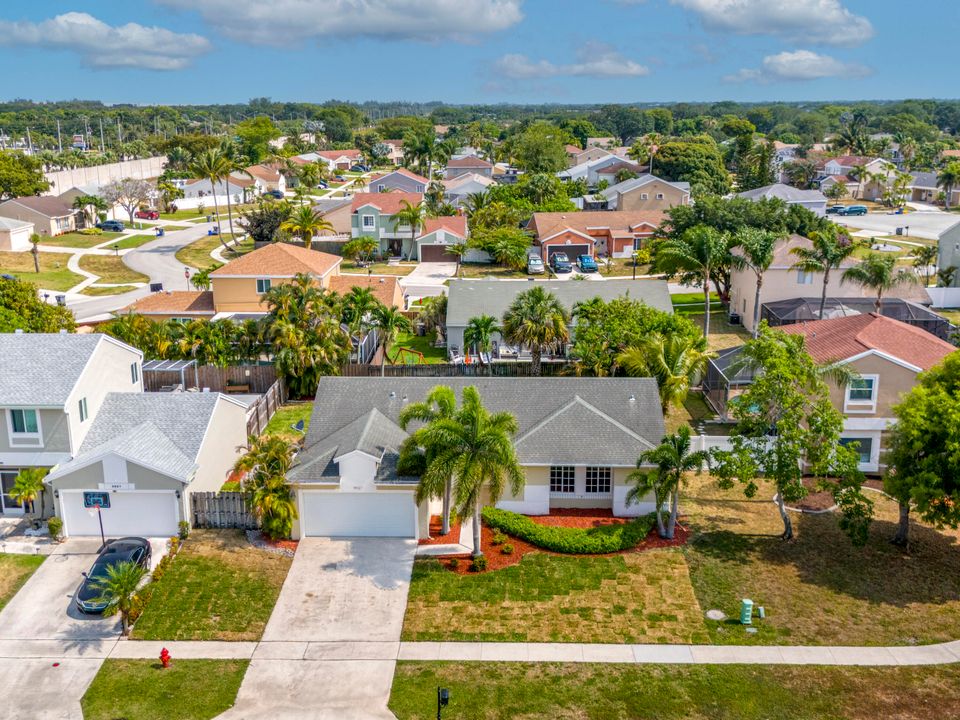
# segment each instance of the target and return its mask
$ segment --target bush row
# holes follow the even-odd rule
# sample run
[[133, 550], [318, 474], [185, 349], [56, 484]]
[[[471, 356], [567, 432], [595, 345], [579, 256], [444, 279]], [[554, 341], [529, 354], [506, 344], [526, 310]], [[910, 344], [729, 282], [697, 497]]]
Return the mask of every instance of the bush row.
[[640, 517], [627, 523], [610, 525], [587, 529], [544, 526], [523, 515], [496, 508], [487, 508], [482, 511], [482, 519], [487, 526], [550, 551], [569, 554], [598, 554], [615, 552], [635, 547], [645, 538], [654, 525], [653, 515]]

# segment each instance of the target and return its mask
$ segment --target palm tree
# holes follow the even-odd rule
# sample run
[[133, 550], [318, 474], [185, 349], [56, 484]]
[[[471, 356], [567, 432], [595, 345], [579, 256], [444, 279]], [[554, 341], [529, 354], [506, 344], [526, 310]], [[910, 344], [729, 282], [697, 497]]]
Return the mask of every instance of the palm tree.
[[351, 258], [359, 265], [362, 260], [372, 258], [378, 247], [376, 240], [370, 236], [360, 236], [345, 243], [342, 248], [342, 252], [345, 257]]
[[230, 190], [230, 181], [233, 174], [252, 177], [248, 170], [246, 169], [244, 159], [237, 155], [235, 147], [232, 143], [224, 143], [221, 147], [222, 152], [227, 161], [228, 171], [224, 177], [226, 185], [228, 210], [228, 223], [230, 236], [235, 238], [234, 231], [232, 209], [232, 196]]
[[666, 335], [659, 333], [652, 333], [639, 341], [636, 345], [627, 348], [618, 355], [616, 362], [631, 377], [651, 377], [657, 380], [662, 412], [666, 415], [671, 405], [682, 408], [692, 384], [706, 371], [707, 361], [716, 354], [705, 350], [704, 337], [693, 338], [678, 333]]
[[[697, 471], [709, 462], [710, 454], [705, 451], [691, 452], [691, 432], [689, 426], [684, 425], [675, 433], [666, 436], [656, 448], [642, 452], [637, 461], [637, 469], [628, 476], [628, 481], [635, 483], [626, 496], [627, 505], [641, 501], [652, 490], [655, 496], [657, 525], [660, 537], [668, 539], [674, 538], [678, 512], [680, 487], [685, 483], [688, 473]], [[663, 506], [669, 499], [671, 508], [668, 522], [665, 527], [662, 516]], [[647, 470], [642, 466], [653, 463], [657, 466], [653, 472]]]
[[[398, 419], [400, 427], [405, 431], [413, 421], [429, 424], [440, 420], [448, 420], [454, 417], [457, 410], [456, 394], [449, 386], [438, 385], [429, 392], [424, 401], [405, 406], [401, 411]], [[453, 481], [452, 475], [443, 478], [433, 477], [426, 481], [422, 478], [417, 490], [417, 500], [418, 504], [431, 497], [443, 496], [441, 535], [447, 535], [450, 531], [450, 517]], [[430, 438], [423, 437], [423, 433], [419, 431], [410, 436], [411, 445], [418, 446]], [[428, 465], [434, 453], [433, 447], [423, 446]]]
[[913, 266], [924, 275], [924, 287], [929, 287], [931, 278], [934, 273], [931, 273], [931, 266], [935, 270], [939, 255], [938, 247], [935, 245], [926, 245], [918, 248], [913, 252], [914, 257]]
[[95, 601], [108, 603], [103, 615], [111, 615], [119, 612], [121, 617], [122, 635], [126, 637], [129, 633], [130, 616], [136, 594], [146, 572], [143, 567], [133, 561], [124, 561], [107, 566], [107, 575], [92, 582], [94, 588], [100, 591], [100, 595]]
[[24, 507], [26, 511], [33, 512], [33, 504], [39, 496], [40, 502], [40, 510], [39, 517], [43, 517], [45, 509], [43, 478], [47, 475], [48, 470], [44, 468], [28, 468], [20, 471], [14, 480], [14, 484], [8, 494], [11, 500]]
[[304, 244], [305, 249], [311, 249], [313, 237], [325, 231], [333, 231], [333, 225], [318, 211], [314, 211], [311, 207], [301, 206], [279, 225], [280, 229], [300, 237]]
[[841, 283], [848, 281], [854, 282], [865, 288], [870, 288], [876, 292], [875, 307], [875, 312], [880, 315], [882, 307], [882, 298], [885, 293], [902, 284], [918, 282], [916, 276], [904, 269], [895, 270], [896, 257], [889, 255], [885, 255], [881, 253], [870, 253], [857, 265], [846, 269], [841, 277]]
[[217, 231], [220, 242], [226, 250], [230, 250], [229, 246], [224, 242], [219, 217], [219, 207], [217, 197], [217, 185], [229, 175], [233, 167], [233, 162], [218, 149], [209, 149], [196, 156], [189, 166], [190, 173], [197, 178], [208, 180], [211, 184], [216, 216], [218, 216]]
[[937, 176], [937, 187], [942, 188], [945, 194], [945, 207], [949, 209], [950, 205], [950, 199], [953, 189], [960, 184], [960, 161], [953, 161], [944, 166], [939, 172]]
[[34, 261], [35, 273], [40, 273], [39, 249], [38, 246], [41, 242], [42, 239], [40, 235], [36, 233], [32, 233], [29, 237], [29, 241], [31, 245], [31, 253]]
[[835, 225], [831, 224], [821, 230], [810, 232], [811, 247], [794, 247], [790, 252], [798, 258], [791, 269], [807, 272], [818, 272], [823, 274], [822, 290], [818, 317], [823, 320], [827, 293], [831, 271], [838, 268], [853, 254], [855, 247], [847, 234]]
[[351, 188], [352, 192], [357, 193], [362, 192], [365, 185], [367, 184], [365, 179], [362, 175], [355, 178], [352, 183]]
[[748, 227], [744, 227], [735, 234], [734, 241], [741, 251], [732, 255], [732, 265], [739, 270], [750, 270], [756, 275], [756, 281], [755, 300], [753, 312], [753, 336], [757, 337], [758, 330], [763, 276], [772, 263], [775, 248], [777, 244], [783, 237], [774, 232]]
[[369, 287], [355, 286], [342, 298], [342, 319], [358, 336], [361, 331], [365, 320], [380, 304]]
[[409, 333], [412, 329], [412, 322], [396, 307], [379, 304], [373, 311], [373, 320], [378, 329], [378, 337], [379, 343], [383, 350], [383, 358], [381, 364], [381, 376], [385, 376], [385, 366], [389, 358], [389, 348], [399, 333], [404, 332]]
[[709, 337], [710, 317], [710, 280], [716, 270], [720, 268], [729, 254], [728, 241], [724, 234], [712, 227], [704, 225], [697, 225], [685, 231], [681, 237], [666, 240], [657, 246], [654, 264], [658, 270], [670, 273], [683, 272], [695, 275], [702, 286], [704, 298], [704, 337]]
[[531, 372], [533, 376], [540, 376], [542, 353], [544, 349], [566, 343], [570, 336], [568, 326], [570, 316], [567, 310], [553, 294], [546, 291], [539, 285], [517, 295], [505, 313], [502, 320], [502, 333], [506, 342], [530, 348], [531, 354]]
[[852, 197], [856, 198], [860, 191], [861, 193], [863, 180], [869, 175], [869, 172], [864, 165], [855, 165], [848, 173], [849, 177], [857, 181], [857, 189]]
[[263, 533], [273, 540], [288, 537], [292, 530], [292, 522], [297, 516], [296, 499], [286, 478], [293, 461], [295, 446], [278, 436], [250, 436], [247, 451], [235, 464], [234, 471], [247, 474], [241, 484], [251, 511], [260, 519]]
[[473, 347], [480, 354], [492, 352], [493, 334], [502, 332], [496, 318], [488, 315], [481, 315], [471, 318], [463, 330], [464, 350]]
[[435, 452], [422, 478], [428, 487], [435, 487], [450, 477], [455, 479], [454, 490], [457, 513], [461, 517], [473, 516], [473, 557], [481, 556], [480, 496], [485, 487], [488, 492], [488, 501], [493, 505], [501, 498], [508, 481], [513, 495], [518, 495], [523, 491], [525, 477], [516, 457], [512, 439], [518, 427], [515, 417], [507, 412], [491, 413], [484, 407], [479, 393], [474, 386], [464, 388], [461, 408], [454, 417], [433, 421], [419, 432], [424, 447], [430, 448]]
[[487, 206], [490, 201], [490, 195], [486, 192], [474, 192], [467, 195], [463, 204], [467, 217], [470, 218], [479, 210]]
[[394, 220], [398, 228], [403, 225], [409, 225], [411, 230], [411, 254], [412, 252], [412, 247], [415, 243], [417, 231], [423, 221], [424, 215], [424, 208], [422, 204], [412, 205], [408, 200], [401, 200], [402, 208], [395, 213]]

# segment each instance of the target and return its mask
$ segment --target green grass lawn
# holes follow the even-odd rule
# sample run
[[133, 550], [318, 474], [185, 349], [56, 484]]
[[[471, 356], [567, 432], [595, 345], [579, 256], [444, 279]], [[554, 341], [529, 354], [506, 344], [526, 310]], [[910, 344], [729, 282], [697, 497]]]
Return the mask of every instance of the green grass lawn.
[[955, 325], [960, 325], [960, 310], [950, 310], [938, 309], [934, 311]]
[[[710, 332], [707, 340], [709, 350], [718, 351], [724, 349], [741, 345], [753, 336], [740, 325], [730, 325], [726, 312], [714, 310], [710, 315]], [[702, 330], [704, 317], [702, 313], [691, 313], [684, 315]]]
[[43, 238], [41, 245], [56, 247], [63, 247], [83, 249], [87, 249], [101, 244], [115, 238], [121, 237], [123, 233], [107, 232], [103, 232], [99, 234], [86, 234], [79, 232], [71, 232], [55, 237]]
[[540, 553], [525, 555], [519, 564], [488, 573], [461, 575], [450, 572], [433, 560], [415, 561], [402, 639], [416, 641], [444, 640], [455, 641], [472, 640], [526, 642], [686, 643], [707, 641], [707, 634], [682, 554], [675, 550], [655, 550], [639, 553], [589, 557], [563, 557]]
[[169, 569], [154, 586], [152, 596], [133, 630], [134, 638], [146, 640], [258, 640], [261, 636], [277, 598], [291, 562], [290, 558], [256, 549], [249, 545], [242, 531], [194, 531]]
[[34, 259], [31, 252], [14, 252], [0, 251], [0, 274], [11, 274], [21, 280], [33, 283], [39, 287], [55, 291], [65, 291], [81, 282], [84, 278], [68, 269], [67, 264], [70, 258], [70, 254], [43, 252], [39, 254], [41, 273], [34, 273]]
[[132, 285], [121, 285], [109, 287], [99, 287], [92, 285], [83, 289], [80, 294], [84, 295], [98, 297], [122, 294], [138, 288]]
[[464, 278], [489, 278], [512, 279], [527, 278], [528, 276], [524, 270], [516, 270], [497, 265], [485, 263], [462, 263], [459, 270], [457, 277]]
[[120, 250], [131, 248], [135, 248], [157, 239], [156, 235], [150, 234], [143, 234], [128, 237], [116, 243], [107, 246], [112, 249], [115, 245], [119, 247]]
[[291, 426], [296, 424], [300, 420], [304, 420], [304, 434], [308, 428], [313, 405], [312, 401], [289, 403], [279, 408], [270, 420], [264, 431], [266, 435], [279, 435], [291, 441], [300, 441], [305, 435], [291, 430]]
[[[215, 261], [210, 254], [214, 249], [221, 246], [219, 236], [205, 236], [185, 246], [176, 252], [176, 259], [185, 265], [201, 270], [211, 266], [218, 266], [222, 264]], [[247, 239], [238, 246], [234, 245], [232, 237], [229, 233], [223, 233], [223, 240], [240, 255], [250, 252], [253, 248], [253, 240]], [[228, 251], [224, 251], [224, 258], [232, 259], [237, 256]]]
[[124, 264], [121, 257], [114, 255], [85, 255], [78, 260], [80, 268], [94, 274], [99, 275], [99, 283], [111, 284], [145, 283], [149, 281], [149, 277], [130, 268]]
[[81, 700], [84, 720], [206, 720], [210, 720], [232, 707], [249, 662], [245, 660], [179, 660], [174, 658], [169, 669], [163, 669], [157, 660], [131, 660], [109, 659], [105, 661]]
[[434, 348], [435, 334], [433, 331], [425, 336], [418, 336], [414, 333], [400, 333], [391, 345], [390, 356], [393, 361], [398, 364], [419, 364], [419, 357], [411, 353], [400, 351], [402, 347], [422, 353], [424, 362], [429, 364], [434, 363], [447, 363], [447, 353], [445, 348]]
[[423, 662], [398, 662], [389, 705], [399, 720], [430, 720], [435, 717], [437, 686], [450, 689], [450, 702], [443, 712], [444, 720], [507, 720], [546, 718], [565, 720], [871, 720], [882, 717], [903, 720], [955, 717], [960, 706], [960, 672], [953, 666], [883, 668], [719, 665], [705, 666], [535, 663]]
[[671, 406], [665, 418], [666, 432], [675, 432], [683, 425], [690, 425], [693, 429], [700, 421], [714, 418], [715, 414], [706, 403], [701, 395], [694, 393], [689, 393], [682, 407]]
[[390, 264], [383, 262], [378, 262], [362, 267], [358, 266], [354, 261], [345, 259], [341, 265], [341, 272], [351, 274], [366, 274], [371, 273], [374, 275], [388, 275], [405, 276], [411, 273], [418, 265], [418, 263], [410, 263]]
[[166, 225], [162, 227], [167, 233], [188, 229], [191, 227], [188, 225]]
[[638, 264], [634, 269], [633, 259], [613, 258], [607, 263], [602, 264], [598, 263], [600, 274], [606, 277], [633, 277], [635, 271], [636, 276], [640, 276], [651, 273], [649, 264]]
[[43, 563], [45, 556], [13, 554], [0, 554], [0, 611], [4, 607], [29, 578], [36, 569]]

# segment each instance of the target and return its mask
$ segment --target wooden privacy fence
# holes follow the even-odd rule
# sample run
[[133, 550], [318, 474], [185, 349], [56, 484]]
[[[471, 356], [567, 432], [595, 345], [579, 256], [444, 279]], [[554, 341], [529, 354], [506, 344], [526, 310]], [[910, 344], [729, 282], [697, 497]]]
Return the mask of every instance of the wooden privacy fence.
[[[221, 367], [207, 365], [185, 368], [183, 372], [184, 390], [192, 387], [209, 388], [211, 392], [227, 392], [239, 386], [249, 386], [242, 391], [253, 394], [266, 393], [278, 380], [276, 368], [272, 365], [248, 365]], [[144, 389], [148, 392], [158, 392], [181, 383], [181, 370], [154, 370], [145, 368], [143, 373]]]
[[286, 389], [282, 380], [276, 380], [255, 403], [248, 408], [247, 415], [247, 435], [260, 435], [264, 430], [277, 409], [286, 401]]
[[[410, 365], [385, 365], [383, 376], [388, 377], [532, 377], [532, 364], [528, 362], [495, 362], [490, 365], [455, 363], [438, 363]], [[381, 369], [380, 364], [351, 364], [343, 367], [341, 375], [349, 377], [380, 377]], [[569, 362], [544, 362], [541, 366], [541, 377], [572, 376], [574, 364]]]
[[191, 508], [192, 524], [193, 528], [234, 529], [252, 530], [260, 527], [256, 518], [248, 509], [242, 492], [198, 492], [191, 494]]

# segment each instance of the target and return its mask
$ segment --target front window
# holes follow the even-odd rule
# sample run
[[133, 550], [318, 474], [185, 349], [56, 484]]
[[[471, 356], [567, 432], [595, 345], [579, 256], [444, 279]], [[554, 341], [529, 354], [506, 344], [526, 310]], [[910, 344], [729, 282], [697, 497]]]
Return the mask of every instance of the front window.
[[362, 218], [362, 227], [365, 229], [375, 229], [375, 219], [373, 215], [363, 215]]
[[41, 445], [41, 437], [39, 416], [37, 411], [33, 409], [11, 409], [9, 413], [10, 445], [21, 446], [31, 446], [36, 447]]
[[648, 200], [649, 197], [647, 193], [641, 193], [641, 200]]
[[664, 194], [662, 193], [657, 193], [656, 195], [656, 199], [659, 200], [663, 200], [664, 198]]
[[801, 285], [813, 284], [813, 273], [801, 270], [799, 270], [797, 274], [797, 283]]
[[130, 367], [131, 375], [131, 379], [132, 383], [136, 384], [139, 380], [139, 367], [137, 363], [132, 363]]
[[592, 467], [588, 466], [586, 469], [586, 493], [610, 493], [612, 486], [612, 472], [610, 467]]
[[573, 466], [554, 466], [550, 468], [550, 493], [575, 493], [575, 475]]
[[85, 397], [80, 399], [78, 404], [80, 423], [84, 422], [88, 417], [88, 411], [87, 398]]
[[258, 294], [263, 294], [267, 292], [271, 289], [271, 280], [268, 278], [258, 278], [256, 281], [256, 288]]
[[872, 451], [873, 439], [868, 437], [866, 438], [852, 438], [841, 438], [839, 442], [841, 446], [845, 447], [857, 444], [855, 451], [859, 454], [858, 462], [861, 464], [869, 464], [872, 460]]

